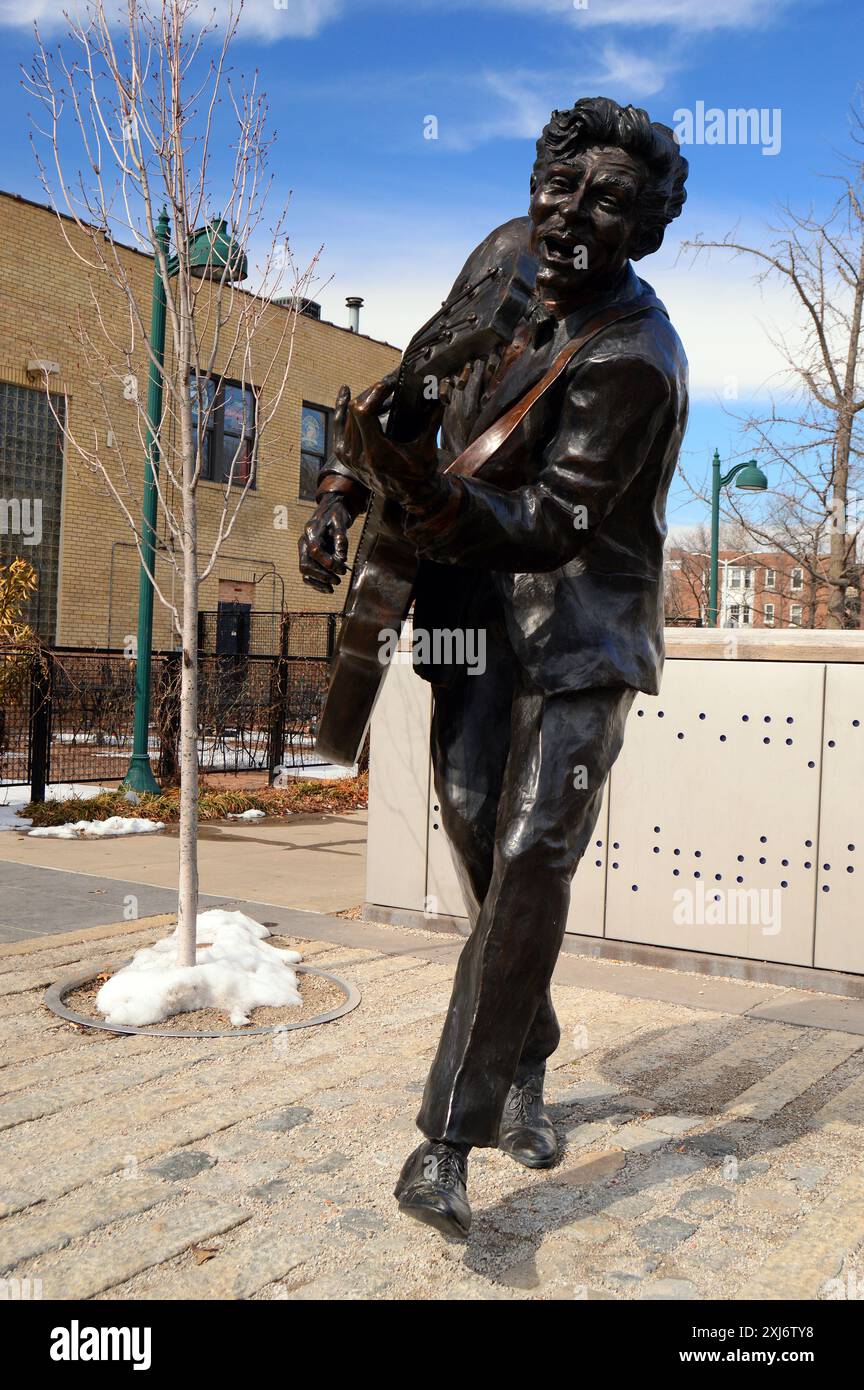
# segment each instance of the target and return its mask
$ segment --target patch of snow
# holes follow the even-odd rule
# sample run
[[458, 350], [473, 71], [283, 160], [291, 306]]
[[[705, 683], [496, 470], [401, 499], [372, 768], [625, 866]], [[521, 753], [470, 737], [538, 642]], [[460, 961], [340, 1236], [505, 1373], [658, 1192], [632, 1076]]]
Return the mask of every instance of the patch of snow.
[[250, 808], [243, 812], [239, 813], [228, 813], [228, 818], [246, 821], [255, 821], [265, 817], [265, 811], [258, 809]]
[[249, 1013], [258, 1006], [302, 1005], [295, 972], [289, 967], [303, 959], [297, 951], [281, 950], [267, 944], [268, 929], [241, 912], [212, 909], [198, 915], [196, 924], [197, 964], [191, 967], [178, 965], [178, 930], [153, 946], [139, 950], [132, 961], [103, 985], [96, 998], [96, 1006], [110, 1024], [129, 1026], [143, 1026], [164, 1021], [175, 1014], [207, 1008], [227, 1011], [231, 1025], [239, 1028], [249, 1022]]
[[[31, 819], [22, 817], [19, 813], [31, 800], [29, 784], [0, 784], [0, 830], [27, 829], [32, 823]], [[101, 794], [109, 789], [96, 784], [57, 783], [46, 787], [46, 800], [51, 801], [65, 800], [73, 797], [80, 798], [90, 798]]]
[[71, 839], [86, 838], [111, 838], [135, 834], [154, 833], [164, 829], [164, 823], [143, 818], [113, 816], [101, 821], [90, 821], [84, 820], [59, 826], [43, 827], [29, 830], [28, 835], [34, 837]]

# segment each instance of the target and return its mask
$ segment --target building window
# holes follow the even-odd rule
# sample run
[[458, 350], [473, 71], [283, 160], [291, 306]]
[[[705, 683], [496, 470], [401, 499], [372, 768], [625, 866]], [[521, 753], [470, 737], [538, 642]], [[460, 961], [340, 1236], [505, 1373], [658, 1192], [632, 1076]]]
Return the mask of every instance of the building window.
[[776, 569], [766, 569], [765, 576], [765, 588], [768, 590], [774, 590], [776, 587]]
[[736, 567], [729, 570], [729, 588], [739, 589], [741, 586], [742, 571]]
[[194, 430], [198, 431], [200, 418], [205, 417], [205, 429], [202, 450], [201, 476], [203, 480], [242, 486], [250, 481], [253, 461], [255, 406], [253, 388], [238, 383], [201, 378], [198, 383], [193, 380], [190, 387]]
[[802, 604], [792, 604], [790, 607], [790, 625], [795, 626], [802, 626], [803, 614]]
[[299, 497], [303, 500], [314, 500], [317, 486], [318, 475], [328, 456], [330, 441], [332, 411], [326, 408], [304, 402], [302, 407], [301, 424], [301, 454], [299, 488]]
[[740, 625], [740, 605], [735, 604], [730, 606], [730, 625], [736, 627]]
[[63, 473], [63, 438], [61, 426], [65, 419], [65, 397], [51, 393], [50, 401], [44, 389], [30, 388], [0, 382], [0, 564], [8, 564], [20, 556], [30, 562], [37, 574], [38, 586], [23, 610], [23, 617], [48, 644], [56, 640], [61, 504]]
[[751, 610], [749, 604], [745, 603], [742, 607], [741, 626], [747, 626], [751, 625]]
[[791, 573], [791, 587], [793, 591], [800, 591], [803, 587], [803, 570], [800, 568], [794, 568]]
[[775, 616], [775, 605], [772, 603], [766, 603], [764, 610], [764, 622], [766, 626], [771, 626], [774, 624]]

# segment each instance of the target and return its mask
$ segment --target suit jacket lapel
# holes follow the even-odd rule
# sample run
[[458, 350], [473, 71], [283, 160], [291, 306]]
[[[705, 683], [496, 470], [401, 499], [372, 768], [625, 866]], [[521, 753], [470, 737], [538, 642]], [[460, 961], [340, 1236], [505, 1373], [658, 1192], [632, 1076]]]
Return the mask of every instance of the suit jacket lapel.
[[558, 354], [583, 327], [612, 303], [624, 304], [633, 299], [644, 299], [647, 308], [651, 303], [663, 308], [650, 286], [638, 278], [632, 268], [628, 266], [627, 277], [617, 291], [601, 296], [586, 309], [559, 322], [553, 336], [538, 349], [528, 347], [512, 365], [476, 417], [469, 438], [469, 443], [504, 414], [511, 404], [522, 397], [545, 374]]

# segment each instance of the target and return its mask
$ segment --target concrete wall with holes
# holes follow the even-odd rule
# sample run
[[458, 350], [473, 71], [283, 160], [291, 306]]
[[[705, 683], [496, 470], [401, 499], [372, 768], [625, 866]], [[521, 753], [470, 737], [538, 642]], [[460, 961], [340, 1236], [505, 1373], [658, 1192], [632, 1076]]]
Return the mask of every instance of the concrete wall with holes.
[[[864, 974], [864, 633], [787, 632], [743, 634], [669, 631], [664, 680], [659, 697], [636, 696], [622, 753], [609, 779], [594, 837], [575, 877], [567, 931], [587, 937]], [[406, 664], [395, 664], [388, 675], [372, 726], [366, 916], [414, 922], [435, 918], [465, 923], [465, 908], [436, 804], [428, 756], [431, 691]]]

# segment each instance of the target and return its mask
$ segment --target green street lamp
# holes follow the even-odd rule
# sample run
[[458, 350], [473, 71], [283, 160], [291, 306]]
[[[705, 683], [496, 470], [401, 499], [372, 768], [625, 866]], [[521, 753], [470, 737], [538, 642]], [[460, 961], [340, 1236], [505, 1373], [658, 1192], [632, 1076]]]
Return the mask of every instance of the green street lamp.
[[[135, 703], [132, 757], [123, 784], [136, 792], [159, 792], [149, 759], [149, 739], [153, 606], [153, 587], [151, 575], [155, 573], [157, 496], [156, 482], [159, 466], [159, 432], [161, 427], [166, 326], [166, 292], [158, 254], [154, 258], [150, 338], [152, 355], [149, 367], [147, 407], [147, 448], [145, 463], [141, 539], [142, 562], [140, 570], [137, 638]], [[191, 274], [228, 283], [238, 282], [246, 278], [248, 271], [247, 261], [241, 246], [231, 237], [225, 219], [216, 219], [189, 235], [187, 245], [187, 262]], [[167, 209], [163, 207], [155, 229], [157, 241], [166, 258], [167, 274], [172, 277], [178, 273], [178, 256], [169, 257], [170, 225]]]
[[726, 474], [721, 476], [721, 463], [719, 452], [715, 449], [712, 465], [711, 531], [708, 626], [717, 627], [718, 609], [719, 520], [720, 490], [737, 478], [736, 486], [740, 489], [750, 491], [763, 491], [768, 489], [768, 481], [764, 472], [759, 468], [755, 459], [733, 466]]

